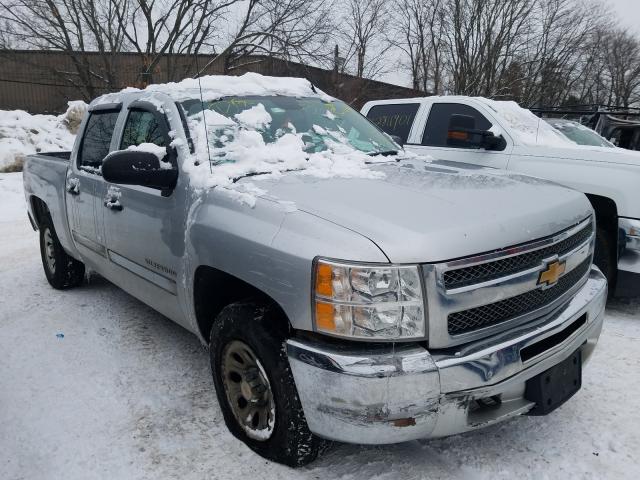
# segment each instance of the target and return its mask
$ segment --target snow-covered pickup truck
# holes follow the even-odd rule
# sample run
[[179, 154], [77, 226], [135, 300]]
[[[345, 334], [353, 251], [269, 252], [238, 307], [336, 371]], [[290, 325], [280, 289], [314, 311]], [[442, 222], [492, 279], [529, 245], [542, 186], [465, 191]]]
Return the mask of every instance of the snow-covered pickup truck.
[[616, 148], [579, 145], [527, 110], [520, 107], [514, 102], [497, 101], [476, 97], [452, 96], [435, 96], [420, 98], [374, 101], [364, 105], [362, 113], [386, 132], [401, 137], [406, 149], [421, 154], [429, 154], [438, 159], [465, 162], [483, 166], [505, 169], [550, 180], [568, 186], [586, 194], [594, 208], [598, 224], [595, 254], [595, 262], [608, 278], [610, 291], [614, 291], [618, 270], [640, 274], [640, 154]]
[[547, 414], [580, 389], [582, 365], [591, 356], [601, 330], [608, 284], [592, 261], [595, 226], [592, 207], [582, 193], [534, 178], [460, 164], [424, 160], [405, 152], [359, 113], [300, 79], [272, 78], [249, 74], [239, 77], [210, 77], [106, 95], [92, 102], [72, 152], [67, 155], [34, 155], [25, 162], [24, 184], [31, 222], [40, 232], [42, 262], [47, 279], [55, 289], [79, 286], [87, 269], [93, 270], [197, 335], [210, 349], [213, 377], [220, 406], [230, 431], [264, 457], [295, 466], [310, 462], [331, 441], [382, 444], [465, 432], [522, 414]]

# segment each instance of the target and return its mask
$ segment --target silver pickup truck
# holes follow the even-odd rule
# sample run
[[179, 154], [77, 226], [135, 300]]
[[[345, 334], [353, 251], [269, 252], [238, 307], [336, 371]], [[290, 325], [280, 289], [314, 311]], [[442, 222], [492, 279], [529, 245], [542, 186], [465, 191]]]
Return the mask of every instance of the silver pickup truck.
[[311, 462], [332, 441], [383, 444], [450, 435], [483, 427], [521, 414], [544, 415], [559, 406], [580, 388], [582, 367], [593, 352], [602, 327], [607, 289], [606, 279], [592, 263], [595, 223], [592, 207], [583, 194], [536, 178], [448, 161], [432, 161], [405, 154], [397, 144], [343, 102], [328, 97], [300, 79], [204, 77], [198, 89], [190, 82], [106, 95], [91, 103], [72, 153], [35, 155], [26, 160], [24, 185], [31, 225], [40, 232], [42, 263], [49, 283], [59, 289], [81, 285], [89, 268], [194, 333], [209, 349], [218, 401], [230, 431], [263, 457], [294, 466]]

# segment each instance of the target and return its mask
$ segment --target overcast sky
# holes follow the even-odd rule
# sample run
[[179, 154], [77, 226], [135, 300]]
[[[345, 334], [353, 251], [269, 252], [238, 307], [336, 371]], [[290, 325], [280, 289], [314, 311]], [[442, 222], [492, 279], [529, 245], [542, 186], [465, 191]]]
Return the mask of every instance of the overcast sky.
[[606, 0], [605, 2], [611, 6], [622, 24], [640, 33], [640, 0]]

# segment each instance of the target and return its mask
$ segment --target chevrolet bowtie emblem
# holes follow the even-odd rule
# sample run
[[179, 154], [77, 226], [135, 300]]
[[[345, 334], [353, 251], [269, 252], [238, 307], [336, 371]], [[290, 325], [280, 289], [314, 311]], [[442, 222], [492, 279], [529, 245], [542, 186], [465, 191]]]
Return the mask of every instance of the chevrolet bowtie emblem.
[[561, 262], [556, 260], [546, 265], [546, 269], [540, 272], [539, 278], [537, 284], [540, 285], [550, 286], [555, 284], [563, 273], [565, 272], [566, 268], [566, 262]]

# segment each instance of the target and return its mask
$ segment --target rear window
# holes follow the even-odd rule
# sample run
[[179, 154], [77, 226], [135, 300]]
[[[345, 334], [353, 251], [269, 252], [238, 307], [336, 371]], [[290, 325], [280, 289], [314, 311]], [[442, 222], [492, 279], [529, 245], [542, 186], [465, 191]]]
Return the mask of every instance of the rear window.
[[373, 106], [367, 114], [367, 118], [374, 123], [385, 132], [391, 135], [395, 135], [401, 138], [403, 142], [407, 142], [411, 127], [419, 107], [419, 104], [410, 104], [388, 104]]
[[83, 136], [78, 162], [79, 167], [91, 170], [100, 168], [103, 160], [109, 152], [110, 145], [114, 129], [119, 113], [118, 111], [97, 111], [90, 114]]

